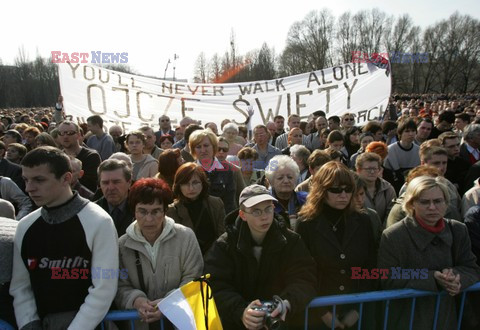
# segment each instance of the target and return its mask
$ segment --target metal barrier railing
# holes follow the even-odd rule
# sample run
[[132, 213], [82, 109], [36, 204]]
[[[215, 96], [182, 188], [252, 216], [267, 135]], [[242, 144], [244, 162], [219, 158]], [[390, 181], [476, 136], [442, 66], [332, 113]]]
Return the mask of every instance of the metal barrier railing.
[[[135, 329], [135, 321], [140, 320], [139, 314], [138, 314], [137, 310], [118, 310], [116, 311], [110, 311], [105, 317], [101, 324], [101, 326], [102, 330], [106, 329], [105, 328], [105, 322], [110, 321], [130, 321], [130, 329], [133, 330]], [[164, 330], [164, 321], [163, 316], [160, 320], [160, 330]]]
[[[332, 315], [336, 315], [336, 305], [359, 304], [359, 313], [360, 317], [358, 321], [357, 329], [362, 329], [363, 307], [364, 303], [386, 301], [383, 323], [383, 329], [386, 330], [389, 310], [390, 300], [405, 299], [412, 299], [412, 305], [410, 315], [409, 329], [412, 329], [416, 298], [430, 296], [437, 296], [435, 309], [433, 329], [436, 329], [441, 296], [448, 294], [444, 291], [439, 293], [410, 289], [400, 289], [398, 290], [389, 290], [369, 292], [354, 294], [347, 294], [319, 297], [313, 299], [306, 308], [305, 315], [305, 329], [308, 329], [309, 315], [309, 310], [312, 308], [332, 306]], [[466, 297], [467, 293], [474, 291], [480, 291], [480, 282], [477, 283], [462, 291], [460, 307], [458, 317], [457, 329], [460, 330], [462, 321]], [[332, 322], [331, 329], [334, 329], [335, 317], [332, 317]]]
[[[309, 314], [309, 310], [312, 308], [332, 306], [332, 315], [336, 315], [336, 306], [348, 304], [360, 304], [359, 311], [360, 318], [357, 322], [358, 324], [357, 328], [361, 330], [364, 303], [386, 301], [383, 324], [383, 329], [387, 329], [387, 325], [390, 300], [405, 299], [412, 299], [409, 330], [413, 328], [413, 318], [415, 310], [415, 302], [418, 297], [437, 296], [433, 327], [435, 330], [440, 304], [441, 296], [446, 295], [445, 290], [439, 293], [409, 289], [400, 289], [398, 290], [392, 290], [378, 291], [354, 294], [347, 294], [314, 298], [307, 307], [305, 313], [305, 329], [308, 330]], [[137, 310], [124, 310], [122, 311], [112, 311], [107, 314], [101, 324], [102, 330], [105, 329], [105, 322], [110, 321], [130, 321], [130, 325], [131, 329], [135, 329], [134, 321], [140, 320]], [[457, 329], [460, 330], [462, 321], [467, 292], [480, 291], [480, 282], [479, 282], [462, 291], [458, 318]], [[12, 330], [15, 328], [0, 319], [0, 330]], [[160, 330], [164, 329], [164, 318], [160, 319]], [[331, 329], [334, 329], [335, 318], [332, 318], [332, 325]]]

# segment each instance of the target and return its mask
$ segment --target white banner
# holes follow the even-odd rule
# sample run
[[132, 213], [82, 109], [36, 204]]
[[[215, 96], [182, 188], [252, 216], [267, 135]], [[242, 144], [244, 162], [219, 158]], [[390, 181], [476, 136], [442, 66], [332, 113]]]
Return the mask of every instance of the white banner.
[[59, 73], [61, 92], [64, 97], [65, 113], [80, 122], [85, 122], [87, 117], [96, 114], [103, 116], [106, 127], [116, 124], [122, 125], [126, 132], [147, 124], [158, 129], [158, 118], [162, 115], [168, 115], [174, 124], [187, 115], [203, 123], [214, 122], [219, 125], [222, 120], [228, 118], [241, 125], [247, 118], [246, 108], [251, 104], [255, 111], [252, 128], [257, 124], [264, 124], [277, 115], [283, 115], [286, 119], [291, 113], [299, 114], [303, 119], [313, 112], [319, 110], [325, 111], [328, 117], [349, 112], [355, 113], [359, 124], [376, 119], [381, 119], [386, 109], [391, 90], [391, 81], [385, 70], [368, 63], [353, 63], [341, 65], [335, 67], [273, 80], [223, 84], [198, 84], [175, 81], [168, 81], [127, 74], [91, 65], [64, 63], [59, 65]]

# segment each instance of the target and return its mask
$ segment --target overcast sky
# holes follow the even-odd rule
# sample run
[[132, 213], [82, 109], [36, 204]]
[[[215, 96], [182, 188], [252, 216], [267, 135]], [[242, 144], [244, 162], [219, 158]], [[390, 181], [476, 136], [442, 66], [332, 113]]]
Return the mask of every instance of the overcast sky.
[[[362, 9], [378, 8], [388, 14], [400, 15], [408, 12], [415, 24], [425, 27], [450, 16], [454, 11], [480, 18], [480, 0], [460, 0], [454, 1], [438, 0], [432, 1], [404, 0], [400, 1], [342, 0], [323, 2], [316, 0], [275, 1], [271, 0], [216, 0], [194, 1], [189, 0], [163, 1], [90, 1], [66, 2], [49, 1], [3, 1], [2, 6], [0, 58], [4, 64], [12, 64], [22, 44], [31, 60], [38, 54], [49, 58], [51, 51], [74, 52], [128, 52], [128, 62], [133, 69], [142, 74], [163, 77], [168, 59], [173, 60], [174, 53], [180, 57], [176, 60], [176, 77], [191, 79], [194, 74], [194, 64], [200, 52], [204, 51], [208, 59], [215, 53], [222, 55], [228, 50], [231, 31], [235, 33], [239, 55], [260, 47], [264, 42], [274, 47], [277, 54], [283, 50], [288, 31], [293, 22], [302, 20], [310, 10], [321, 10], [328, 2], [328, 7], [336, 17], [347, 11], [353, 14]], [[166, 77], [172, 76], [174, 65], [170, 64]]]

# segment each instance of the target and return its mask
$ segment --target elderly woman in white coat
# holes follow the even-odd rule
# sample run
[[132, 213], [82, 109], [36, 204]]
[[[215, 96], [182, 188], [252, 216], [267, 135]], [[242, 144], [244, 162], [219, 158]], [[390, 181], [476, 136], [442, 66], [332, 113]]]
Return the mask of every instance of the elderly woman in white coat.
[[[434, 178], [427, 176], [421, 176], [412, 180], [408, 185], [403, 206], [408, 216], [388, 228], [383, 233], [379, 249], [378, 268], [388, 268], [391, 272], [387, 279], [382, 280], [383, 289], [394, 289], [409, 288], [437, 292], [444, 290], [449, 294], [441, 298], [437, 324], [439, 329], [455, 329], [457, 320], [455, 300], [453, 297], [479, 280], [480, 269], [476, 264], [471, 248], [471, 244], [467, 229], [463, 223], [453, 220], [443, 219], [449, 199], [449, 190], [440, 177]], [[413, 329], [433, 329], [433, 319], [436, 303], [436, 297], [417, 298], [413, 325]], [[389, 322], [388, 329], [407, 329], [410, 318], [411, 304], [402, 300], [391, 302]]]
[[172, 199], [172, 193], [168, 185], [160, 179], [148, 178], [139, 180], [131, 187], [128, 200], [130, 207], [135, 213], [135, 221], [127, 228], [126, 233], [119, 240], [120, 268], [124, 274], [125, 268], [129, 275], [123, 277], [120, 273], [117, 295], [115, 301], [118, 307], [122, 309], [137, 309], [142, 322], [136, 322], [136, 329], [148, 329], [148, 323], [158, 322], [161, 317], [161, 313], [156, 307], [157, 303], [173, 290], [201, 276], [203, 268], [203, 261], [201, 252], [194, 233], [190, 228], [175, 223], [173, 219], [165, 216], [165, 212]]

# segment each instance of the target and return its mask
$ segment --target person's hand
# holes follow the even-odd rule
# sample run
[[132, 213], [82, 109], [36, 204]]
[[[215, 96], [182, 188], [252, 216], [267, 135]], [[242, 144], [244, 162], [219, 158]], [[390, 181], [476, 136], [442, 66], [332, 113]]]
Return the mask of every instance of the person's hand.
[[162, 313], [161, 312], [158, 308], [157, 306], [158, 304], [162, 299], [158, 299], [153, 301], [148, 301], [148, 304], [152, 306], [154, 308], [154, 312], [148, 312], [146, 313], [147, 319], [145, 320], [147, 323], [151, 323], [157, 321], [162, 317]]
[[252, 117], [254, 113], [254, 110], [253, 105], [252, 107], [251, 105], [247, 107], [247, 114], [250, 116], [248, 117]]
[[245, 309], [242, 316], [242, 321], [244, 325], [247, 329], [252, 330], [262, 329], [264, 325], [265, 312], [263, 311], [253, 310], [252, 307], [257, 306], [262, 306], [262, 305], [259, 299], [252, 301]]
[[285, 321], [287, 313], [288, 312], [290, 308], [290, 303], [287, 301], [289, 300], [282, 300], [282, 304], [278, 304], [277, 308], [271, 313], [271, 317], [273, 318], [280, 317], [281, 320]]
[[459, 293], [461, 289], [460, 274], [455, 275], [452, 269], [448, 268], [449, 269], [443, 269], [442, 272], [438, 271], [434, 271], [434, 277], [437, 281], [439, 285], [443, 287], [451, 296], [453, 296]]
[[[333, 317], [331, 312], [328, 312], [321, 317], [321, 318], [325, 325], [329, 328], [331, 328], [332, 322]], [[344, 329], [345, 327], [343, 323], [339, 321], [337, 317], [335, 317], [335, 321], [334, 328], [337, 329]]]
[[358, 321], [359, 317], [359, 315], [357, 311], [355, 310], [350, 310], [343, 318], [341, 322], [343, 323], [345, 327], [351, 327]]
[[153, 307], [148, 299], [144, 297], [138, 297], [140, 298], [136, 298], [133, 304], [134, 308], [137, 310], [142, 321], [147, 322], [152, 322], [154, 321], [149, 321], [152, 316], [158, 311]]

